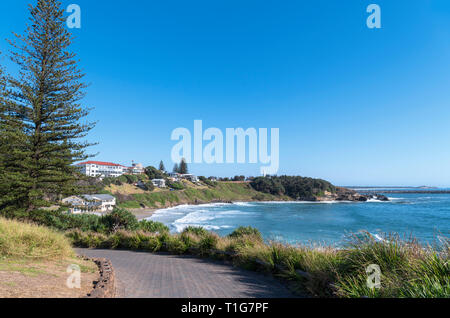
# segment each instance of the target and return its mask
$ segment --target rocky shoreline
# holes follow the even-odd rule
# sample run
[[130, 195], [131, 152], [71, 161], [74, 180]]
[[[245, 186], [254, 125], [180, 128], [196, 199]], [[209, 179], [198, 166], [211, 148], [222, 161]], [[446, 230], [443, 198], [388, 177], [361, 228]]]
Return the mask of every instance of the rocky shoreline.
[[361, 194], [353, 190], [345, 188], [338, 187], [335, 193], [327, 192], [322, 196], [317, 197], [315, 201], [341, 201], [362, 202], [366, 202], [370, 200], [390, 201], [388, 197], [384, 195], [374, 193], [372, 194]]

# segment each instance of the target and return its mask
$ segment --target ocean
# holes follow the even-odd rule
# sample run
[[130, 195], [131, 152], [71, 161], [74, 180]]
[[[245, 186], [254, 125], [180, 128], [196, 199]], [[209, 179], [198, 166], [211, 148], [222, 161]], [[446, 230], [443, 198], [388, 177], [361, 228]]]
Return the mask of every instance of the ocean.
[[209, 204], [194, 206], [180, 206], [173, 208], [159, 210], [149, 219], [161, 222], [169, 226], [172, 232], [179, 232], [188, 226], [199, 226], [217, 233], [222, 236], [230, 233], [239, 226], [250, 226], [258, 228], [266, 241], [270, 240], [293, 244], [299, 243], [308, 244], [323, 244], [335, 246], [343, 246], [348, 235], [362, 231], [368, 231], [381, 240], [383, 233], [397, 233], [404, 237], [415, 236], [421, 243], [432, 244], [441, 236], [450, 237], [450, 194], [412, 193], [387, 194], [392, 201], [384, 202], [372, 200], [368, 202], [329, 202], [325, 203], [307, 202], [239, 202], [231, 204]]

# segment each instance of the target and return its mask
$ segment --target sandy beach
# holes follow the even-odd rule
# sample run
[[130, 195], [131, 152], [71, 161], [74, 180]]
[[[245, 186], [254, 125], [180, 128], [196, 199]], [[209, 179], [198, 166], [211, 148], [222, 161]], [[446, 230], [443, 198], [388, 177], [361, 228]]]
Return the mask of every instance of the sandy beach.
[[142, 220], [152, 216], [157, 210], [158, 209], [129, 209], [129, 211], [135, 215], [138, 220]]

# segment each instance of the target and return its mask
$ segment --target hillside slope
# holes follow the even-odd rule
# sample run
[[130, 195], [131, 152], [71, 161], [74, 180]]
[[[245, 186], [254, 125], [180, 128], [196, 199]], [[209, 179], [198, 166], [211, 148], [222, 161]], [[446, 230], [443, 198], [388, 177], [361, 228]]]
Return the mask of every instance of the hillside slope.
[[119, 207], [132, 209], [145, 208], [155, 209], [172, 207], [177, 205], [186, 204], [198, 204], [214, 202], [249, 201], [288, 201], [293, 199], [286, 196], [274, 195], [260, 192], [255, 190], [247, 183], [219, 182], [213, 187], [208, 187], [188, 186], [186, 189], [174, 191], [167, 190], [147, 192], [136, 190], [136, 193], [130, 193], [129, 187], [122, 189], [122, 186], [117, 186], [113, 188], [106, 188], [117, 198]]

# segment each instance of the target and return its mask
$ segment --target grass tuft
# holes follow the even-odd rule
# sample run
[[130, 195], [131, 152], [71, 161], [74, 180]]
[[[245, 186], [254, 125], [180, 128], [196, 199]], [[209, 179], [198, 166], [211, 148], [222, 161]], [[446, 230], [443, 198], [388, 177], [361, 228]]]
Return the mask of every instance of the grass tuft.
[[56, 232], [44, 227], [0, 218], [0, 255], [3, 257], [23, 258], [27, 259], [50, 259], [70, 257], [74, 256], [69, 240], [62, 234]]

